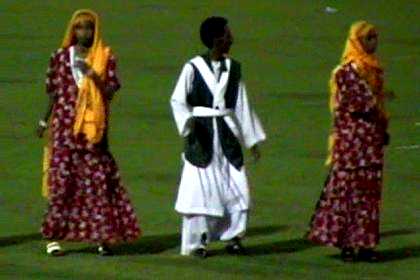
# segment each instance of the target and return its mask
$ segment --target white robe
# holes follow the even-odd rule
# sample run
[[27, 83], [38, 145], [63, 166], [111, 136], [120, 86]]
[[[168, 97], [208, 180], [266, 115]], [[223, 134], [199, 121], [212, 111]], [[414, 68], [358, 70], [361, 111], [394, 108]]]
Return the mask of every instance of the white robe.
[[[222, 150], [217, 130], [216, 118], [213, 118], [213, 128], [214, 132], [213, 145], [213, 157], [210, 164], [204, 169], [193, 165], [182, 155], [184, 164], [175, 207], [176, 211], [184, 215], [203, 215], [221, 217], [229, 213], [248, 210], [250, 202], [248, 184], [244, 165], [239, 171], [229, 162]], [[238, 91], [238, 97], [236, 105], [231, 115], [223, 116], [226, 122], [240, 142], [248, 148], [266, 139], [263, 129], [257, 116], [250, 107], [244, 82], [240, 81]], [[188, 62], [183, 68], [170, 101], [179, 133], [183, 137], [187, 136], [190, 131], [190, 121], [193, 117], [193, 108], [186, 103], [187, 94], [191, 91], [194, 77], [194, 69]], [[213, 95], [213, 108], [223, 111], [225, 107], [224, 96], [229, 76], [231, 60], [226, 58], [226, 65], [227, 71], [222, 72], [219, 78], [221, 63], [212, 61], [214, 72], [207, 66], [201, 57], [196, 57], [190, 61], [196, 65]]]

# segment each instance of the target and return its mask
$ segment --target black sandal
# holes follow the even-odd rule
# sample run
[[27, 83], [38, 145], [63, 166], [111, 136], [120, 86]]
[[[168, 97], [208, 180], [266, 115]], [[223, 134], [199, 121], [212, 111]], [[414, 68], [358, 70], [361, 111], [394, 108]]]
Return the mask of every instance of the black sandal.
[[355, 260], [355, 252], [353, 248], [348, 247], [346, 248], [342, 248], [341, 255], [341, 257], [342, 261], [347, 262], [354, 262]]
[[370, 262], [380, 262], [382, 259], [382, 255], [378, 252], [377, 252], [373, 249], [360, 248], [358, 254], [358, 259], [359, 261]]
[[201, 243], [200, 247], [194, 250], [193, 249], [192, 255], [199, 258], [204, 259], [208, 257], [208, 253], [207, 248], [206, 250], [208, 240], [207, 239], [207, 235], [206, 233], [202, 233], [200, 243]]
[[238, 237], [236, 237], [229, 241], [229, 243], [225, 246], [227, 252], [232, 255], [245, 255], [246, 253], [246, 252], [241, 242], [241, 239]]
[[199, 258], [204, 259], [208, 257], [208, 252], [206, 248], [200, 247], [202, 248], [200, 248], [193, 250], [192, 255]]

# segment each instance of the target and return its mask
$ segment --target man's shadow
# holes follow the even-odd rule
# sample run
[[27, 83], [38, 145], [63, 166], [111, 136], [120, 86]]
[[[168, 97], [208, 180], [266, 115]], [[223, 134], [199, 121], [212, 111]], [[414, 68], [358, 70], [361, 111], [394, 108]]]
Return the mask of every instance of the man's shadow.
[[[291, 253], [305, 250], [313, 247], [317, 245], [310, 242], [303, 238], [297, 238], [291, 239], [286, 240], [267, 243], [250, 246], [247, 246], [244, 242], [245, 252], [245, 256], [253, 256], [268, 255], [286, 253]], [[208, 253], [212, 256], [219, 255], [226, 255], [227, 253], [223, 248], [218, 250], [212, 250]]]
[[[181, 242], [181, 235], [177, 233], [161, 235], [148, 235], [142, 236], [137, 242], [123, 244], [111, 247], [115, 255], [137, 255], [158, 254], [163, 252], [169, 250], [179, 247]], [[286, 225], [270, 225], [268, 226], [251, 227], [247, 232], [247, 236], [252, 236], [269, 235], [286, 230], [290, 227]], [[97, 247], [90, 246], [85, 248], [66, 251], [69, 253], [97, 253]]]
[[[382, 250], [376, 250], [381, 254], [381, 259], [379, 263], [389, 262], [407, 259], [410, 258], [416, 258], [420, 257], [420, 245], [414, 245], [412, 246], [408, 246], [397, 248], [388, 249]], [[381, 233], [381, 238], [387, 238], [397, 236], [415, 234], [420, 232], [420, 228], [409, 228], [407, 229], [401, 229], [391, 230], [385, 231]], [[331, 258], [336, 259], [341, 259], [339, 254], [330, 255]]]
[[[163, 252], [167, 250], [173, 249], [179, 246], [181, 241], [181, 237], [180, 234], [169, 234], [167, 235], [153, 235], [141, 237], [137, 242], [130, 244], [125, 244], [115, 247], [114, 253], [118, 255], [130, 255], [153, 254], [157, 254]], [[290, 227], [286, 225], [278, 225], [280, 226], [271, 225], [269, 226], [252, 227], [247, 231], [247, 236], [253, 236], [268, 235], [283, 231]]]
[[[143, 236], [137, 241], [133, 243], [122, 244], [115, 246], [115, 253], [124, 255], [143, 254], [155, 254], [175, 248], [180, 245], [181, 238], [180, 234], [176, 233], [161, 235], [149, 235]], [[31, 234], [14, 235], [12, 236], [0, 237], [0, 248], [3, 247], [14, 246], [34, 241], [40, 241], [43, 239], [40, 233], [29, 233]], [[268, 226], [251, 227], [248, 231], [247, 236], [255, 236], [272, 234], [283, 231], [289, 228], [289, 226], [279, 226], [272, 225]], [[89, 247], [77, 250], [71, 250], [68, 252], [93, 252], [97, 249], [91, 246]]]

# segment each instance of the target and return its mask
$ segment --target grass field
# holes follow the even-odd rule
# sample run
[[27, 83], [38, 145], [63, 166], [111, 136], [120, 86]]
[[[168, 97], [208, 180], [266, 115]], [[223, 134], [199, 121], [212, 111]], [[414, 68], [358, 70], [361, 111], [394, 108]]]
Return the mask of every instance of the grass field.
[[[103, 1], [17, 1], [1, 0], [0, 8], [0, 278], [5, 279], [375, 279], [420, 279], [420, 159], [419, 155], [420, 133], [420, 24], [420, 4], [419, 0], [337, 1], [223, 0]], [[113, 104], [111, 131], [111, 149], [119, 164], [123, 178], [141, 220], [144, 236], [137, 243], [116, 248], [117, 257], [99, 258], [89, 244], [64, 244], [71, 252], [68, 256], [56, 259], [47, 257], [44, 251], [45, 244], [38, 232], [46, 202], [40, 195], [42, 141], [34, 137], [34, 128], [45, 107], [44, 74], [50, 53], [59, 46], [69, 17], [74, 9], [90, 6], [102, 15], [104, 36], [119, 57], [119, 71], [123, 86]], [[244, 257], [231, 257], [224, 253], [223, 244], [217, 243], [211, 246], [211, 257], [203, 261], [178, 255], [180, 219], [173, 209], [180, 169], [181, 140], [177, 135], [170, 111], [168, 101], [181, 67], [186, 60], [203, 50], [198, 39], [198, 26], [205, 17], [214, 14], [228, 16], [235, 38], [232, 55], [242, 62], [244, 74], [252, 100], [262, 120], [269, 138], [263, 146], [263, 157], [258, 165], [248, 165], [254, 203], [248, 237], [244, 243], [251, 255]], [[323, 164], [330, 119], [327, 107], [327, 82], [330, 71], [338, 62], [349, 25], [357, 19], [366, 19], [377, 25], [380, 32], [380, 54], [385, 65], [387, 86], [399, 96], [388, 107], [392, 116], [390, 131], [392, 139], [387, 153], [381, 229], [382, 239], [379, 248], [386, 260], [378, 264], [343, 264], [337, 257], [338, 250], [313, 246], [302, 239], [327, 172]], [[339, 12], [330, 15], [324, 12], [325, 6], [334, 6]]]

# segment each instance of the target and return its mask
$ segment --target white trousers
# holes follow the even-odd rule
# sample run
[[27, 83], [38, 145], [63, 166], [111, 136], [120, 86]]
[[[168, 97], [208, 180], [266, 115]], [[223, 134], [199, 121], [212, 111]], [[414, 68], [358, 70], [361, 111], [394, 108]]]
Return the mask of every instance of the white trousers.
[[[240, 237], [244, 236], [246, 230], [248, 215], [248, 211], [236, 211], [238, 212], [228, 213], [223, 217], [219, 217], [204, 215], [183, 215], [182, 232], [181, 255], [189, 255], [193, 250], [205, 247], [208, 242], [218, 240], [227, 241], [232, 239], [235, 237]], [[203, 233], [207, 238], [203, 244], [202, 240]]]

